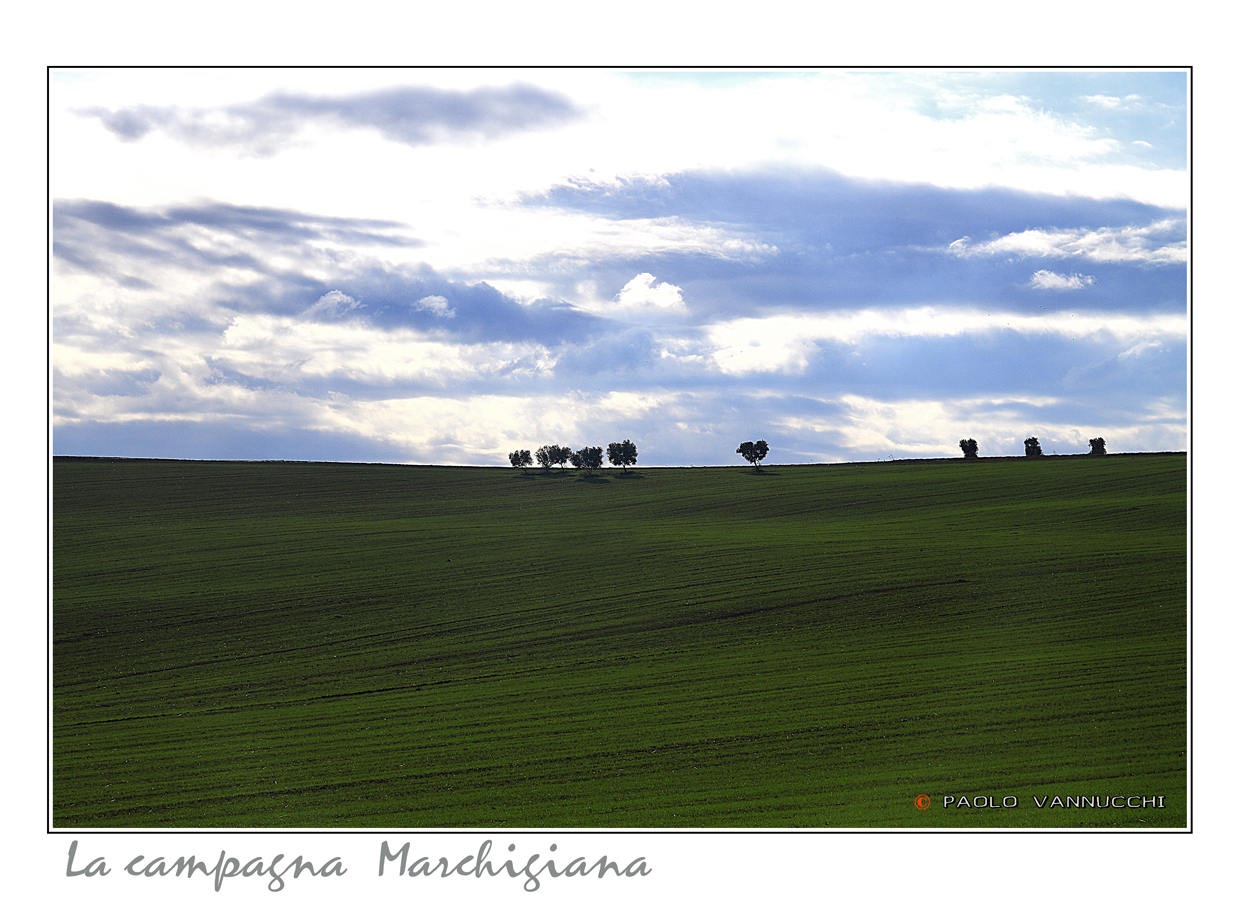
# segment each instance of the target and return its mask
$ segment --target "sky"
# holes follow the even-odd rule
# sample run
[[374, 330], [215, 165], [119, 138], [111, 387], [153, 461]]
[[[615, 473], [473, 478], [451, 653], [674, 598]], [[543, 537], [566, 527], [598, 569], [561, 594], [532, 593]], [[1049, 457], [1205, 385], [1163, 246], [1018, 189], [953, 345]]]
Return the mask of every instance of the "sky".
[[736, 446], [763, 438], [775, 465], [958, 456], [960, 439], [975, 438], [982, 456], [1022, 455], [1029, 435], [1048, 453], [1084, 453], [1099, 435], [1113, 453], [1188, 448], [1188, 76], [1184, 70], [1044, 70], [202, 69], [54, 69], [49, 86], [49, 180], [52, 210], [52, 446], [55, 455], [347, 461], [506, 466], [509, 450], [633, 440], [642, 466], [744, 465]]

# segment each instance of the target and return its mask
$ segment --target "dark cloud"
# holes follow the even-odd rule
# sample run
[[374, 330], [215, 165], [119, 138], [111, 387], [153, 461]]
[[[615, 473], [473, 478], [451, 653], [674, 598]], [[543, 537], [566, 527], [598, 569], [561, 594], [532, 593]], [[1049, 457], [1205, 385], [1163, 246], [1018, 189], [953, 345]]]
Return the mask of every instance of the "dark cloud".
[[564, 377], [588, 376], [623, 373], [642, 382], [647, 380], [644, 376], [653, 370], [660, 358], [660, 350], [654, 335], [648, 328], [634, 328], [607, 334], [594, 341], [564, 348], [558, 359], [556, 367], [557, 375]]
[[[961, 190], [847, 178], [828, 171], [765, 171], [745, 173], [696, 172], [671, 175], [659, 181], [635, 180], [613, 185], [576, 182], [525, 200], [529, 205], [582, 211], [617, 220], [670, 217], [719, 228], [779, 248], [774, 256], [727, 259], [696, 249], [682, 253], [669, 251], [589, 262], [602, 293], [615, 292], [637, 272], [647, 271], [682, 288], [686, 306], [695, 316], [720, 319], [764, 309], [846, 309], [935, 305], [977, 305], [1024, 312], [1047, 308], [1051, 292], [1030, 289], [1031, 277], [1041, 269], [1089, 275], [1095, 280], [1085, 289], [1071, 293], [1073, 307], [1104, 310], [1183, 311], [1186, 293], [1186, 265], [1097, 260], [1081, 256], [955, 255], [945, 250], [966, 235], [973, 245], [1034, 229], [1049, 231], [1142, 228], [1169, 218], [1182, 223], [1183, 213], [1126, 200], [1098, 200], [1037, 194], [997, 188]], [[1144, 254], [1185, 241], [1184, 227], [1179, 225], [1131, 241]]]
[[[517, 302], [485, 282], [465, 283], [443, 276], [428, 266], [389, 266], [342, 253], [377, 244], [415, 245], [419, 242], [392, 233], [398, 223], [381, 220], [317, 216], [293, 210], [215, 204], [189, 205], [153, 211], [94, 201], [58, 201], [53, 209], [53, 251], [56, 261], [133, 286], [148, 284], [141, 276], [146, 266], [174, 266], [214, 276], [216, 283], [206, 294], [218, 308], [227, 312], [259, 312], [284, 316], [322, 315], [323, 297], [338, 290], [353, 301], [333, 306], [331, 317], [364, 317], [380, 328], [406, 327], [444, 333], [461, 342], [530, 341], [552, 344], [584, 339], [609, 327], [606, 323], [566, 303], [547, 299], [526, 303]], [[267, 261], [278, 255], [315, 263], [315, 268], [335, 269], [337, 274], [325, 278], [307, 275], [307, 266], [276, 268]], [[227, 273], [241, 269], [253, 276], [240, 283]]]
[[761, 236], [786, 240], [808, 247], [830, 243], [837, 254], [914, 246], [943, 247], [965, 234], [1005, 234], [1033, 227], [1102, 227], [1120, 224], [1142, 224], [1169, 216], [1169, 211], [1130, 200], [1099, 200], [1024, 192], [1008, 188], [958, 189], [847, 177], [828, 170], [773, 169], [750, 172], [688, 172], [669, 175], [659, 180], [622, 180], [614, 186], [581, 181], [559, 186], [528, 200], [530, 204], [586, 211], [613, 218], [678, 216], [693, 220], [740, 224]]
[[548, 345], [584, 340], [614, 326], [564, 302], [546, 299], [525, 303], [512, 299], [485, 282], [467, 284], [444, 277], [428, 266], [390, 268], [375, 266], [357, 270], [307, 293], [303, 299], [316, 302], [322, 290], [337, 289], [359, 301], [361, 306], [354, 312], [381, 328], [409, 327], [425, 332], [441, 333], [459, 342], [532, 341]]
[[1138, 409], [1149, 397], [1172, 396], [1186, 398], [1187, 346], [1175, 338], [1146, 341], [1116, 338], [1105, 333], [1076, 337], [1054, 333], [1023, 333], [1003, 328], [982, 333], [947, 336], [865, 335], [850, 343], [818, 341], [805, 369], [792, 372], [749, 372], [731, 377], [735, 383], [772, 394], [803, 394], [807, 385], [814, 385], [826, 396], [853, 394], [889, 403], [910, 400], [958, 401], [988, 395], [1080, 398], [1096, 405]]
[[1150, 341], [1116, 353], [1099, 354], [1067, 369], [1062, 382], [1066, 394], [1080, 398], [1088, 398], [1092, 403], [1129, 409], [1133, 402], [1145, 397], [1176, 398], [1183, 408], [1187, 409], [1187, 387], [1184, 374], [1188, 371], [1188, 349], [1186, 343], [1175, 341]]
[[139, 396], [149, 393], [151, 386], [160, 379], [162, 373], [153, 369], [144, 369], [139, 371], [109, 370], [96, 373], [90, 380], [90, 392], [99, 396]]
[[[219, 286], [204, 299], [228, 309], [293, 314], [301, 310], [305, 296], [315, 300], [332, 287], [304, 273], [304, 269], [331, 266], [345, 247], [351, 251], [372, 246], [418, 246], [421, 242], [398, 233], [399, 223], [375, 219], [320, 216], [293, 210], [214, 203], [177, 206], [159, 210], [146, 210], [93, 200], [60, 200], [53, 203], [53, 256], [55, 263], [105, 278], [130, 289], [153, 290], [161, 280], [160, 269], [177, 268], [210, 276]], [[305, 261], [307, 265], [277, 269], [269, 260], [279, 257]], [[229, 273], [240, 271], [259, 277], [243, 279], [239, 287]]]
[[54, 455], [110, 457], [236, 460], [281, 460], [383, 462], [404, 462], [408, 456], [408, 450], [379, 440], [309, 428], [290, 427], [270, 428], [259, 422], [241, 422], [225, 419], [205, 422], [153, 420], [121, 422], [70, 421], [56, 424], [52, 440]]
[[531, 86], [518, 84], [505, 87], [487, 87], [466, 91], [421, 87], [402, 87], [342, 96], [319, 96], [279, 91], [255, 101], [216, 109], [183, 109], [175, 107], [134, 106], [117, 109], [89, 108], [79, 114], [98, 118], [109, 131], [124, 140], [137, 140], [156, 129], [186, 143], [212, 147], [230, 147], [256, 154], [274, 153], [293, 140], [306, 124], [315, 120], [338, 128], [375, 130], [389, 140], [412, 146], [455, 140], [486, 139], [566, 123], [581, 117], [582, 112], [563, 95]]
[[188, 224], [248, 239], [261, 244], [275, 243], [292, 244], [314, 240], [393, 246], [420, 246], [420, 241], [391, 232], [403, 225], [389, 220], [320, 216], [294, 210], [215, 203], [176, 206], [157, 211], [143, 210], [102, 201], [82, 200], [58, 200], [53, 203], [54, 234], [74, 234], [74, 229], [84, 225], [94, 225], [110, 234], [122, 234], [133, 238], [163, 236]]
[[112, 368], [71, 372], [67, 373], [58, 367], [53, 368], [54, 401], [52, 410], [56, 416], [71, 420], [77, 417], [76, 410], [82, 405], [89, 405], [101, 398], [108, 398], [108, 405], [114, 405], [119, 398], [122, 405], [131, 401], [149, 397], [155, 384], [160, 381], [162, 374], [155, 366], [159, 364], [159, 359], [152, 359], [150, 364], [137, 369]]

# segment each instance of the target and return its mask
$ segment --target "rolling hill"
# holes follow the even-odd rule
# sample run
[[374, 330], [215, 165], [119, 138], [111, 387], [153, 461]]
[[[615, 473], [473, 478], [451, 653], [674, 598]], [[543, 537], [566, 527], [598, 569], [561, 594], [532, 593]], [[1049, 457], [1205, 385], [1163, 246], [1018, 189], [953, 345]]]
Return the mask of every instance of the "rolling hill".
[[[480, 468], [55, 458], [52, 467], [52, 826], [70, 828], [1169, 828], [1187, 826], [1187, 467], [1184, 453], [1088, 458], [945, 460], [818, 466], [608, 470], [596, 476]], [[1135, 806], [1111, 798], [1162, 798]]]

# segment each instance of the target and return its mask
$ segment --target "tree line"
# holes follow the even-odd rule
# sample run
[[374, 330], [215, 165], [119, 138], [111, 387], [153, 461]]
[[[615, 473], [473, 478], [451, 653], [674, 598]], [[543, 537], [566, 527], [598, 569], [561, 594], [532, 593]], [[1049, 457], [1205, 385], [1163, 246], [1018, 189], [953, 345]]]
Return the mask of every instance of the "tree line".
[[[587, 446], [575, 451], [568, 446], [544, 445], [532, 453], [527, 449], [514, 450], [508, 454], [510, 465], [524, 472], [536, 461], [547, 472], [557, 465], [562, 469], [567, 463], [582, 471], [588, 476], [603, 466], [603, 452], [601, 447]], [[628, 466], [636, 465], [638, 454], [637, 446], [629, 438], [623, 441], [610, 443], [607, 448], [607, 460], [613, 466], [620, 466], [626, 473]], [[735, 451], [757, 468], [770, 450], [765, 439], [754, 442], [744, 441]]]
[[[554, 445], [544, 445], [532, 454], [527, 448], [508, 453], [510, 464], [523, 472], [536, 461], [547, 472], [554, 466], [562, 468], [567, 463], [589, 475], [603, 466], [603, 451], [601, 447], [587, 446], [575, 451], [566, 446]], [[637, 446], [630, 440], [609, 443], [607, 450], [607, 458], [611, 465], [621, 467], [626, 473], [629, 466], [636, 465], [638, 454]]]
[[[587, 446], [575, 451], [566, 446], [544, 445], [532, 453], [525, 448], [508, 453], [510, 464], [523, 472], [536, 461], [546, 471], [569, 464], [589, 476], [603, 466], [603, 451], [601, 447]], [[637, 446], [629, 439], [607, 445], [607, 461], [613, 466], [620, 466], [626, 473], [628, 467], [636, 465], [638, 454]], [[758, 470], [770, 447], [765, 440], [743, 442], [735, 451]], [[974, 438], [958, 441], [965, 458], [979, 458], [979, 444]], [[1037, 437], [1032, 436], [1024, 440], [1025, 457], [1042, 457], [1043, 452]], [[1089, 440], [1090, 456], [1102, 456], [1106, 454], [1105, 440], [1100, 436]]]
[[[1044, 455], [1037, 437], [1032, 436], [1024, 440], [1025, 457], [1040, 457]], [[960, 440], [959, 445], [966, 458], [978, 458], [979, 454], [978, 442], [974, 439], [970, 438]], [[1101, 437], [1089, 439], [1090, 451], [1089, 456], [1101, 456], [1106, 454], [1105, 440]]]

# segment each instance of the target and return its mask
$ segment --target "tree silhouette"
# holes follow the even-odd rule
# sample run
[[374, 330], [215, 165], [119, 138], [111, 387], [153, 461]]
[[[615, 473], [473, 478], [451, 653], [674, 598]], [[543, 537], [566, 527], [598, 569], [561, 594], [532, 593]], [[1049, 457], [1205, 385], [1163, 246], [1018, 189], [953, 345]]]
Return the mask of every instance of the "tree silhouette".
[[1026, 457], [1041, 457], [1043, 453], [1038, 440], [1036, 437], [1028, 437], [1024, 442]]
[[584, 469], [587, 476], [591, 475], [593, 471], [601, 467], [603, 463], [602, 449], [598, 447], [585, 447], [580, 450], [572, 453], [569, 460], [575, 468]]
[[533, 459], [531, 453], [528, 449], [511, 451], [509, 455], [510, 464], [514, 467], [519, 468], [525, 475], [525, 468], [533, 463]]
[[755, 469], [759, 469], [761, 460], [767, 455], [769, 448], [767, 442], [760, 440], [756, 442], [744, 442], [737, 448], [736, 452], [740, 454], [749, 462], [755, 466]]
[[609, 444], [607, 452], [609, 463], [614, 466], [619, 464], [626, 473], [628, 465], [636, 465], [638, 450], [631, 440], [626, 439], [622, 442], [614, 442]]
[[544, 445], [535, 452], [535, 458], [544, 469], [549, 470], [553, 465], [558, 465], [562, 468], [570, 459], [572, 453], [571, 448], [557, 445]]
[[1090, 439], [1089, 442], [1091, 448], [1090, 455], [1097, 456], [1106, 455], [1105, 440], [1099, 436], [1098, 438]]
[[978, 445], [976, 439], [963, 439], [958, 443], [966, 458], [978, 458]]

